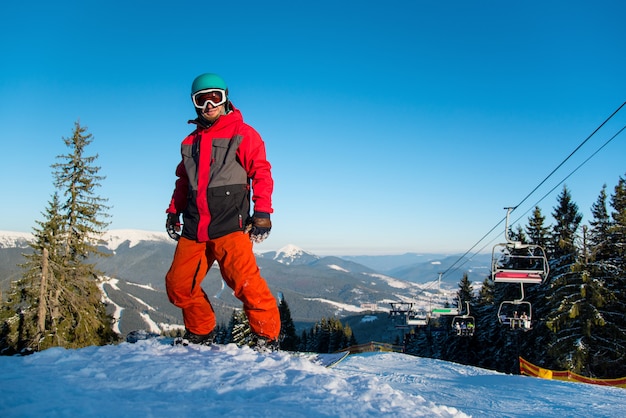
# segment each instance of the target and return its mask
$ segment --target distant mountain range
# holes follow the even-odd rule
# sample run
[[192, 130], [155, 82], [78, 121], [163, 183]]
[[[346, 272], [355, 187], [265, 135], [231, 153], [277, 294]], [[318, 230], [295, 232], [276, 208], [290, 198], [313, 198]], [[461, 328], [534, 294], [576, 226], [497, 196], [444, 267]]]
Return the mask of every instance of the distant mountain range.
[[[293, 245], [289, 245], [277, 251], [257, 254], [257, 261], [264, 277], [275, 295], [282, 295], [287, 302], [297, 328], [306, 329], [323, 317], [337, 316], [350, 325], [360, 342], [367, 338], [391, 340], [391, 335], [398, 333], [387, 319], [390, 302], [415, 302], [426, 307], [451, 302], [463, 273], [469, 272], [471, 280], [481, 282], [488, 273], [489, 260], [487, 256], [464, 263], [453, 281], [436, 282], [438, 274], [459, 260], [458, 256], [404, 254], [396, 256], [377, 256], [321, 257], [307, 252]], [[164, 277], [172, 260], [175, 244], [165, 233], [130, 230], [112, 230], [103, 235], [101, 249], [112, 256], [94, 260], [106, 277], [100, 285], [111, 314], [119, 318], [118, 329], [123, 334], [138, 328], [160, 330], [183, 325], [179, 309], [170, 304], [164, 290]], [[9, 288], [10, 282], [19, 278], [22, 270], [16, 265], [24, 261], [22, 254], [30, 251], [28, 244], [30, 234], [0, 231], [0, 289], [5, 293]], [[202, 284], [210, 298], [220, 323], [227, 323], [234, 309], [239, 309], [241, 304], [223, 283], [218, 268], [214, 264]]]

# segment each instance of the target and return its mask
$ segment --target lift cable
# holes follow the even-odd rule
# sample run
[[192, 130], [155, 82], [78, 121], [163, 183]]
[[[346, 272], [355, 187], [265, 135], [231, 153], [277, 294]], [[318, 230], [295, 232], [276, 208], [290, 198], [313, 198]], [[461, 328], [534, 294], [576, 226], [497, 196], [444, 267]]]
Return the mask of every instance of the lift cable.
[[[546, 177], [529, 193], [515, 206], [512, 208], [511, 213], [526, 201], [532, 195], [567, 161], [612, 118], [626, 105], [626, 100], [607, 118], [583, 141]], [[444, 276], [459, 269], [464, 264], [471, 259], [465, 259], [466, 256], [507, 219], [505, 216], [485, 234], [469, 249], [463, 254], [449, 267], [441, 274]], [[582, 163], [572, 171], [560, 182], [539, 200], [533, 207], [535, 207], [561, 184], [579, 169], [616, 137], [623, 132], [626, 126], [624, 126]], [[520, 216], [514, 223], [518, 222], [523, 216], [532, 209], [528, 209], [525, 213]], [[488, 243], [477, 252], [472, 255], [472, 257], [487, 247]], [[464, 259], [465, 261], [455, 268], [453, 268]], [[495, 240], [494, 238], [491, 242]]]
[[[527, 214], [542, 201], [546, 198], [555, 190], [584, 165], [600, 151], [625, 130], [626, 130], [626, 124], [616, 133], [585, 160], [580, 164], [543, 196], [533, 205], [528, 210], [522, 214], [510, 224], [515, 224], [519, 222], [523, 216]], [[497, 239], [497, 237], [495, 237], [478, 250], [472, 254], [471, 258], [466, 258], [465, 261], [452, 270], [446, 270], [447, 275], [455, 272], [475, 256], [480, 253]], [[496, 228], [494, 227], [484, 236], [477, 242], [480, 242]], [[473, 247], [469, 249], [461, 258], [468, 254], [478, 243]], [[498, 223], [496, 227], [500, 225], [506, 218], [506, 217]]]
[[542, 185], [567, 161], [591, 138], [616, 114], [626, 105], [626, 102], [624, 102], [601, 124], [580, 144], [542, 181], [523, 199], [513, 208], [512, 212], [524, 202]]

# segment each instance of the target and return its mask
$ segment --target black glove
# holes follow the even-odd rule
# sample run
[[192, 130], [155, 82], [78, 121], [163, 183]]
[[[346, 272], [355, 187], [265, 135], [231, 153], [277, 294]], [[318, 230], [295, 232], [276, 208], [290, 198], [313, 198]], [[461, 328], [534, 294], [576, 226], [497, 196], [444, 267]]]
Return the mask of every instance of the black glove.
[[166, 223], [166, 230], [169, 236], [174, 240], [178, 241], [180, 237], [181, 224], [179, 220], [179, 215], [174, 213], [168, 213]]
[[269, 235], [272, 226], [269, 213], [261, 212], [255, 212], [246, 230], [249, 232], [251, 241], [258, 244], [265, 240]]

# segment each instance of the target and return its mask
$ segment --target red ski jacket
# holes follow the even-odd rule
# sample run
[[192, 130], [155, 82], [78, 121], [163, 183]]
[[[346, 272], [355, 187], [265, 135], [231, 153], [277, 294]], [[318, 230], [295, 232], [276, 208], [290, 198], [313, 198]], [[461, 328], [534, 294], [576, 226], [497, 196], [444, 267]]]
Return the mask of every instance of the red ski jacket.
[[244, 123], [241, 112], [231, 105], [232, 111], [219, 117], [214, 124], [209, 127], [198, 126], [192, 133], [183, 140], [181, 147], [182, 160], [176, 168], [177, 178], [173, 195], [167, 213], [183, 214], [183, 229], [182, 236], [202, 242], [244, 229], [250, 215], [250, 201], [251, 193], [255, 212], [273, 213], [271, 198], [273, 190], [273, 180], [271, 174], [271, 164], [267, 161], [264, 142], [254, 128]]

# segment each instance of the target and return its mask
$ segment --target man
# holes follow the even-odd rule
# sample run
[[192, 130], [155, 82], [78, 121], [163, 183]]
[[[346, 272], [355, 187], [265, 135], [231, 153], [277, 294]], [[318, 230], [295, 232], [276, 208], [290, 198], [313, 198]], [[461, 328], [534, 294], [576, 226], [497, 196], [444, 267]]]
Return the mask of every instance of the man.
[[[167, 210], [166, 228], [170, 236], [178, 241], [172, 264], [166, 276], [166, 287], [169, 300], [182, 310], [186, 330], [183, 339], [184, 345], [188, 343], [209, 345], [213, 342], [216, 323], [215, 314], [207, 296], [200, 286], [212, 264], [217, 261], [224, 280], [242, 303], [252, 331], [248, 344], [259, 351], [278, 350], [280, 319], [277, 304], [259, 270], [252, 249], [252, 242], [261, 243], [269, 234], [271, 227], [273, 181], [263, 141], [258, 133], [243, 121], [240, 111], [229, 101], [227, 84], [216, 74], [207, 73], [199, 76], [192, 83], [191, 96], [198, 118], [188, 122], [196, 124], [196, 129], [183, 140], [181, 147], [182, 160], [176, 168], [177, 179], [171, 202]], [[251, 194], [255, 212], [250, 218]], [[183, 224], [181, 235], [179, 216], [182, 212]]]

